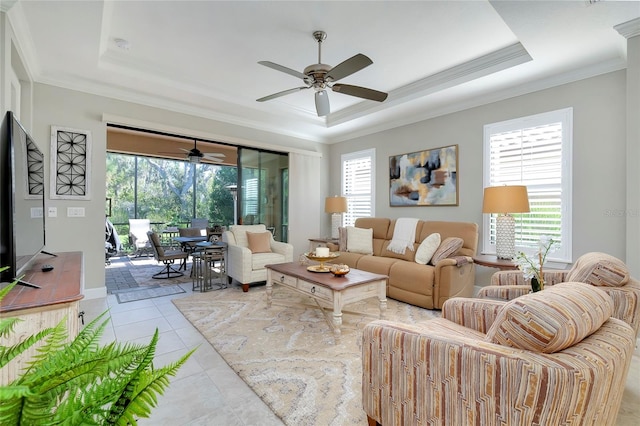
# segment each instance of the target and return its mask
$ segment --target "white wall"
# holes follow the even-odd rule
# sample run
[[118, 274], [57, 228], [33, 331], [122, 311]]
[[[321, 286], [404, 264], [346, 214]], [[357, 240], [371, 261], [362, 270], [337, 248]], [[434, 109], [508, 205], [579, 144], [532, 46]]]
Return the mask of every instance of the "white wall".
[[[626, 96], [625, 71], [620, 71], [459, 112], [330, 146], [330, 159], [332, 170], [339, 170], [341, 154], [376, 147], [376, 216], [397, 218], [407, 216], [430, 220], [447, 220], [470, 221], [482, 224], [483, 175], [482, 170], [483, 142], [483, 125], [491, 123], [568, 107], [574, 107], [573, 182], [573, 260], [587, 252], [600, 250], [625, 260], [626, 251], [625, 216], [616, 214], [625, 210], [626, 169], [625, 165], [626, 135], [625, 126]], [[459, 144], [458, 178], [459, 182], [459, 207], [389, 207], [389, 156], [443, 146]], [[332, 173], [329, 190], [333, 192], [340, 190], [340, 173]], [[480, 270], [479, 284], [485, 284], [490, 271]]]
[[[92, 199], [88, 201], [49, 200], [48, 205], [57, 207], [59, 217], [47, 219], [47, 250], [55, 252], [82, 250], [85, 255], [85, 295], [88, 299], [105, 295], [104, 255], [105, 179], [106, 125], [102, 120], [103, 114], [124, 117], [144, 122], [181, 129], [224, 142], [244, 141], [245, 145], [280, 147], [282, 152], [305, 150], [321, 154], [328, 148], [316, 143], [242, 128], [228, 124], [130, 103], [42, 84], [36, 84], [34, 88], [34, 123], [32, 135], [45, 149], [45, 164], [49, 158], [50, 129], [52, 125], [92, 131], [91, 189]], [[67, 207], [84, 207], [86, 216], [82, 218], [66, 218]], [[329, 178], [324, 175], [318, 186], [325, 193]], [[289, 217], [297, 215], [296, 209], [291, 209]], [[313, 192], [314, 196], [324, 199], [322, 193]], [[317, 232], [311, 232], [306, 238], [315, 237]], [[292, 199], [290, 205], [301, 201]], [[296, 184], [295, 179], [290, 179], [292, 185]], [[328, 160], [320, 159], [323, 164]]]

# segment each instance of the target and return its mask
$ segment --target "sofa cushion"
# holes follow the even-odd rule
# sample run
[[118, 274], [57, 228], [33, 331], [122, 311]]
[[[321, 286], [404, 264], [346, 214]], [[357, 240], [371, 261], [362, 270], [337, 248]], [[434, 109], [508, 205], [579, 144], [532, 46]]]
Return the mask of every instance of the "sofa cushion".
[[620, 260], [608, 254], [596, 252], [592, 252], [584, 255], [579, 258], [568, 273], [566, 277], [566, 281], [572, 281], [581, 282], [597, 286], [601, 286], [616, 287], [625, 285], [629, 280], [629, 271], [626, 265]]
[[263, 253], [272, 252], [270, 245], [271, 236], [270, 232], [269, 231], [257, 233], [251, 232], [246, 232], [248, 243], [248, 247], [252, 253]]
[[440, 245], [441, 241], [440, 233], [433, 233], [424, 239], [416, 251], [415, 258], [415, 262], [423, 265], [428, 264], [431, 259]]
[[349, 226], [347, 228], [347, 251], [356, 253], [369, 254], [373, 254], [373, 229], [370, 228], [366, 229]]
[[612, 299], [603, 291], [584, 283], [570, 282], [549, 286], [545, 290], [525, 295], [506, 303], [487, 332], [486, 341], [505, 346], [545, 353], [554, 353], [574, 345], [593, 333], [612, 315], [614, 307]]
[[432, 265], [436, 265], [440, 260], [444, 259], [453, 255], [462, 247], [464, 241], [460, 238], [456, 237], [449, 237], [443, 240], [433, 255], [430, 262]]

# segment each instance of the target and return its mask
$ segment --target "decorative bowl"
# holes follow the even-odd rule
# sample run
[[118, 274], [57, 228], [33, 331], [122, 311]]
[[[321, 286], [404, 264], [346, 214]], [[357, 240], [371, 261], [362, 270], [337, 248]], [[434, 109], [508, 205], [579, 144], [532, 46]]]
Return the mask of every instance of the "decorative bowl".
[[342, 264], [335, 264], [330, 266], [330, 271], [334, 276], [340, 277], [338, 276], [343, 276], [349, 273], [350, 269], [348, 265]]

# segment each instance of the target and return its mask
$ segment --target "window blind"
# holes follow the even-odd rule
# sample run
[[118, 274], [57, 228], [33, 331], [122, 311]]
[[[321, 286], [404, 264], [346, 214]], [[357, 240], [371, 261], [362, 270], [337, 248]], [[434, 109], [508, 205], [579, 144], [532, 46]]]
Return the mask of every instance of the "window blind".
[[362, 217], [374, 216], [374, 166], [375, 150], [371, 149], [342, 155], [342, 193], [347, 199], [348, 210], [343, 217], [343, 222], [344, 226], [353, 226], [357, 218]]
[[[513, 214], [516, 221], [516, 246], [518, 250], [536, 249], [541, 235], [547, 235], [557, 241], [555, 259], [570, 260], [570, 225], [567, 220], [571, 201], [570, 195], [571, 181], [569, 166], [571, 139], [571, 110], [569, 109], [510, 121], [485, 128], [485, 168], [489, 171], [485, 175], [485, 186], [516, 185], [526, 185], [528, 191], [531, 213]], [[497, 215], [490, 215], [485, 231], [485, 248], [495, 245], [496, 219]]]

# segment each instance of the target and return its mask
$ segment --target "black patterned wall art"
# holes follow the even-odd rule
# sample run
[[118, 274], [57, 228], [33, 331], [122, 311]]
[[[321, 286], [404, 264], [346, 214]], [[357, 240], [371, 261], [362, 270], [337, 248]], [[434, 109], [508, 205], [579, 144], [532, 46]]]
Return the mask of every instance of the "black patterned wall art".
[[26, 151], [27, 185], [26, 198], [41, 198], [44, 193], [44, 158], [42, 153], [33, 141], [28, 137], [26, 140]]
[[51, 179], [50, 198], [55, 199], [73, 199], [90, 200], [90, 189], [91, 135], [90, 131], [81, 130], [52, 126], [51, 137]]

